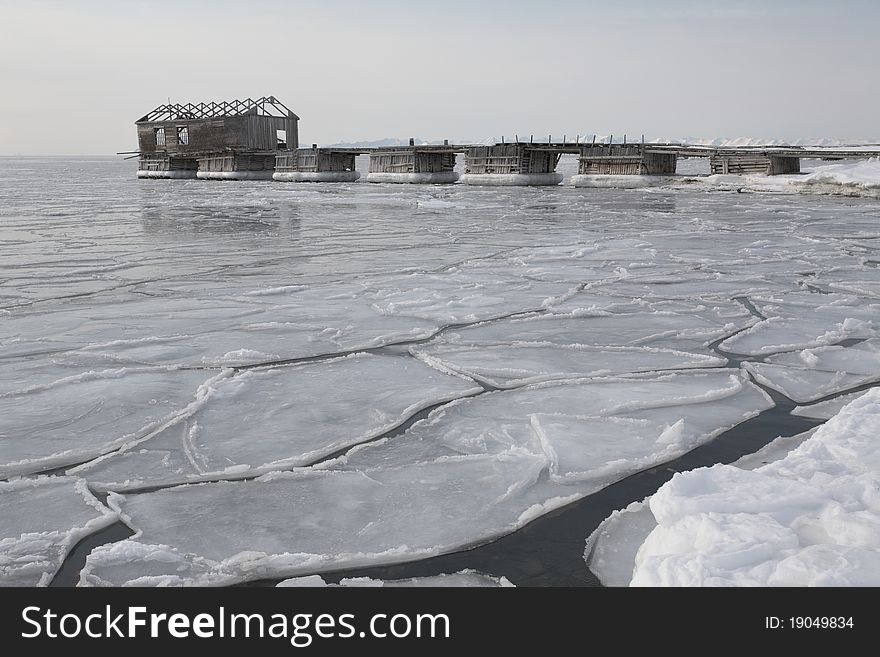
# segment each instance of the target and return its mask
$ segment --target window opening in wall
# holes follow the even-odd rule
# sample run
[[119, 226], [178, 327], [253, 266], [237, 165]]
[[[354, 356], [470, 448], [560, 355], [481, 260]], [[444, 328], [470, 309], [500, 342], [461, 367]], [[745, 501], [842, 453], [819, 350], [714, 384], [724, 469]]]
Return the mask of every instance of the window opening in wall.
[[177, 130], [178, 144], [183, 145], [189, 145], [188, 131], [188, 127], [182, 126], [184, 127], [178, 127]]
[[166, 143], [165, 136], [165, 132], [164, 128], [155, 128], [155, 138], [157, 146], [164, 146]]

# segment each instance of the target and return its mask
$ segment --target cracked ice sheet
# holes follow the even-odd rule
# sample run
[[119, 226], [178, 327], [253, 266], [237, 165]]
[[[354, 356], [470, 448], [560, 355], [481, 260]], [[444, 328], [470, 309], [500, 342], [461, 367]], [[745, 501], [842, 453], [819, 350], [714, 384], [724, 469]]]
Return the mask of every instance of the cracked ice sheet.
[[522, 247], [498, 257], [466, 263], [468, 270], [497, 269], [529, 279], [562, 282], [570, 284], [616, 280], [629, 275], [628, 270], [668, 273], [680, 270], [682, 266], [663, 262], [655, 262], [657, 255], [648, 242], [616, 238], [612, 240], [567, 246]]
[[739, 302], [716, 299], [684, 299], [674, 300], [646, 299], [617, 295], [614, 285], [606, 287], [593, 287], [548, 305], [548, 310], [555, 314], [577, 317], [661, 312], [686, 315], [694, 315], [707, 321], [730, 327], [736, 330], [752, 325], [758, 320]]
[[122, 508], [124, 522], [138, 528], [135, 538], [96, 548], [88, 557], [80, 583], [96, 585], [219, 585], [249, 580], [412, 560], [434, 555], [478, 542], [483, 533], [467, 515], [474, 515], [489, 528], [515, 528], [516, 514], [511, 517], [510, 500], [536, 481], [545, 463], [542, 457], [522, 451], [502, 455], [429, 462], [368, 472], [316, 470], [309, 469], [268, 475], [255, 480], [191, 485], [123, 497], [111, 494], [110, 506]]
[[486, 393], [470, 400], [459, 400], [434, 411], [427, 420], [415, 424], [401, 439], [387, 439], [359, 447], [327, 466], [368, 471], [385, 466], [423, 462], [466, 455], [499, 454], [512, 449], [526, 449], [547, 459], [548, 474], [554, 483], [578, 481], [590, 484], [591, 492], [630, 473], [672, 459], [774, 404], [767, 395], [738, 372], [725, 369], [684, 371], [660, 375], [634, 375], [612, 378], [583, 379], [541, 383], [510, 391]]
[[880, 303], [872, 303], [868, 300], [846, 295], [828, 294], [793, 293], [777, 299], [751, 299], [755, 306], [767, 317], [747, 330], [727, 339], [718, 346], [725, 351], [748, 355], [763, 355], [786, 351], [831, 345], [849, 338], [871, 338], [880, 336], [880, 323], [876, 322], [880, 314]]
[[369, 282], [367, 296], [378, 311], [385, 315], [411, 317], [447, 324], [480, 321], [504, 316], [513, 313], [540, 310], [558, 296], [572, 293], [573, 285], [533, 280], [511, 275], [505, 268], [500, 267], [496, 270], [479, 270], [459, 269], [432, 274], [424, 273], [393, 277]]
[[366, 296], [361, 285], [345, 284], [314, 287], [290, 286], [252, 290], [236, 299], [193, 300], [181, 299], [150, 299], [103, 305], [98, 308], [76, 308], [48, 314], [15, 316], [11, 324], [3, 323], [0, 355], [24, 355], [49, 351], [66, 351], [63, 357], [94, 364], [146, 364], [204, 366], [235, 366], [314, 356], [382, 345], [392, 342], [430, 337], [438, 328], [438, 324], [417, 318], [391, 316], [380, 312]]
[[445, 324], [489, 319], [513, 313], [538, 309], [569, 290], [568, 285], [518, 278], [505, 271], [452, 272], [411, 274], [365, 279], [356, 282], [314, 286], [286, 285], [238, 290], [235, 297], [201, 300], [157, 298], [131, 300], [94, 306], [74, 306], [52, 313], [17, 313], [4, 322], [0, 342], [0, 355], [21, 356], [54, 351], [75, 351], [75, 357], [102, 364], [123, 363], [223, 366], [250, 365], [381, 346], [393, 342], [428, 338]]
[[787, 289], [790, 285], [784, 287], [779, 283], [771, 282], [760, 277], [742, 278], [719, 273], [695, 271], [677, 273], [673, 275], [628, 278], [612, 284], [609, 288], [617, 295], [644, 298], [683, 299], [723, 299]]
[[60, 378], [18, 388], [0, 395], [0, 477], [34, 473], [91, 459], [149, 434], [179, 415], [192, 411], [209, 395], [212, 384], [229, 373], [157, 368], [119, 368], [111, 370], [91, 370]]
[[101, 504], [89, 491], [84, 480], [70, 477], [42, 477], [33, 479], [21, 479], [0, 483], [0, 586], [46, 586], [61, 565], [70, 548], [86, 536], [117, 521], [117, 514]]
[[253, 304], [244, 304], [228, 299], [145, 298], [141, 296], [127, 295], [103, 299], [74, 300], [62, 303], [47, 312], [42, 306], [8, 312], [0, 325], [0, 357], [50, 353], [91, 347], [96, 348], [155, 340], [163, 337], [185, 335], [197, 328], [200, 333], [207, 326], [226, 329], [261, 311], [264, 307]]
[[470, 380], [440, 372], [410, 357], [358, 354], [323, 362], [248, 371], [217, 383], [210, 397], [198, 410], [145, 441], [72, 470], [88, 479], [97, 490], [121, 490], [207, 479], [249, 477], [284, 468], [301, 466], [387, 432], [426, 407], [482, 391]]
[[832, 289], [858, 295], [880, 299], [880, 269], [866, 267], [862, 270], [838, 272], [824, 272], [817, 276], [817, 283]]
[[835, 346], [810, 349], [771, 356], [763, 363], [743, 363], [744, 367], [753, 374], [757, 381], [782, 393], [794, 401], [801, 403], [812, 401], [868, 383], [880, 380], [880, 339], [873, 339], [848, 347]]
[[674, 458], [773, 404], [764, 393], [735, 373], [710, 371], [605, 380], [584, 380], [533, 386], [503, 393], [489, 393], [446, 405], [401, 435], [357, 447], [344, 457], [319, 467], [267, 475], [251, 481], [207, 483], [125, 496], [111, 495], [111, 505], [122, 510], [124, 522], [137, 531], [135, 538], [95, 549], [89, 556], [81, 580], [84, 584], [226, 584], [238, 581], [309, 574], [338, 569], [413, 560], [462, 549], [511, 532], [539, 516], [597, 490], [633, 472]]
[[593, 346], [642, 346], [663, 347], [692, 352], [705, 353], [705, 346], [738, 330], [740, 323], [751, 324], [753, 319], [742, 314], [725, 321], [693, 314], [658, 310], [654, 311], [641, 311], [624, 314], [595, 314], [547, 315], [503, 320], [445, 332], [437, 342], [457, 346], [474, 346], [508, 344], [522, 342]]
[[465, 346], [433, 345], [410, 350], [416, 357], [441, 370], [456, 372], [498, 388], [511, 388], [554, 379], [591, 377], [663, 370], [721, 367], [727, 363], [726, 359], [715, 356], [648, 347], [595, 347], [533, 343], [512, 343], [507, 345]]
[[348, 578], [341, 579], [338, 584], [327, 584], [320, 575], [305, 576], [287, 579], [278, 583], [276, 587], [325, 587], [329, 586], [354, 587], [430, 587], [434, 588], [445, 587], [515, 587], [506, 577], [496, 577], [488, 575], [470, 569], [466, 569], [455, 573], [391, 580], [379, 580], [366, 577]]

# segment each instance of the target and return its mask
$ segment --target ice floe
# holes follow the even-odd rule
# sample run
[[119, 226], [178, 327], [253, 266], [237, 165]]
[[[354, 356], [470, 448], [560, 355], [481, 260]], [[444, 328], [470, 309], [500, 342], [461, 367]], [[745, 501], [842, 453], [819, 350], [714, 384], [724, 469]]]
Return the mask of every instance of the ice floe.
[[578, 345], [560, 345], [540, 343], [514, 343], [498, 345], [472, 346], [438, 345], [412, 349], [413, 353], [423, 361], [444, 371], [455, 371], [498, 388], [510, 388], [553, 379], [605, 376], [619, 374], [665, 370], [716, 367], [726, 365], [726, 359], [711, 355], [648, 347], [593, 347]]
[[358, 354], [328, 361], [265, 369], [252, 369], [218, 382], [209, 397], [199, 408], [144, 441], [138, 442], [72, 471], [88, 478], [95, 488], [119, 490], [204, 479], [237, 478], [308, 464], [335, 452], [383, 434], [426, 407], [482, 391], [470, 380], [437, 371], [412, 358]]
[[89, 492], [85, 480], [69, 477], [41, 477], [0, 482], [0, 586], [44, 586], [49, 584], [71, 548], [81, 539], [117, 521], [117, 514], [103, 505]]
[[880, 380], [880, 340], [873, 339], [848, 347], [835, 346], [821, 347], [771, 356], [762, 363], [745, 363], [744, 367], [761, 383], [777, 390], [796, 402], [810, 402], [868, 383]]
[[[287, 576], [423, 558], [477, 544], [512, 531], [540, 515], [642, 469], [672, 459], [772, 405], [767, 396], [734, 372], [709, 370], [603, 380], [593, 379], [538, 384], [503, 393], [488, 393], [447, 404], [402, 434], [362, 445], [319, 467], [266, 475], [251, 481], [206, 483], [122, 496], [111, 494], [110, 502], [137, 533], [133, 539], [97, 549], [89, 554], [83, 584], [172, 583], [220, 584], [250, 579]], [[142, 569], [143, 556], [156, 552], [167, 566], [159, 572], [156, 558]]]
[[110, 370], [85, 371], [51, 381], [43, 374], [32, 383], [0, 394], [0, 477], [40, 472], [89, 460], [149, 435], [178, 418], [191, 413], [209, 397], [216, 383], [230, 373], [160, 368], [118, 368]]

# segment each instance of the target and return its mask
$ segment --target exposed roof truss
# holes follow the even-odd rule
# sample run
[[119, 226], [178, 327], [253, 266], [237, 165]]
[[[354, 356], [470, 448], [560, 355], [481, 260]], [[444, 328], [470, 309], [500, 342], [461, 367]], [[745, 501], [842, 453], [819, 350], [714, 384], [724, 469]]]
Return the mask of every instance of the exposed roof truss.
[[272, 95], [255, 100], [250, 98], [238, 100], [215, 102], [179, 104], [167, 104], [159, 106], [141, 118], [137, 122], [151, 122], [214, 118], [236, 116], [251, 114], [263, 116], [286, 117], [299, 118]]

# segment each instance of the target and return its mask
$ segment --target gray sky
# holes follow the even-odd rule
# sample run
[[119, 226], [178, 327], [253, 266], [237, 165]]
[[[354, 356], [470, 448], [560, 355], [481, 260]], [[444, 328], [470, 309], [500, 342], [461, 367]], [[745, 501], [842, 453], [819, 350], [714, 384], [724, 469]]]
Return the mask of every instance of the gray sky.
[[273, 0], [112, 2], [0, 1], [0, 154], [104, 154], [135, 148], [134, 120], [169, 98], [175, 103], [275, 95], [300, 116], [301, 143], [325, 143], [407, 136], [464, 141], [503, 135], [622, 134], [659, 138], [752, 136], [771, 139], [879, 137], [880, 2], [874, 0], [648, 1], [494, 0], [361, 0], [279, 1]]

